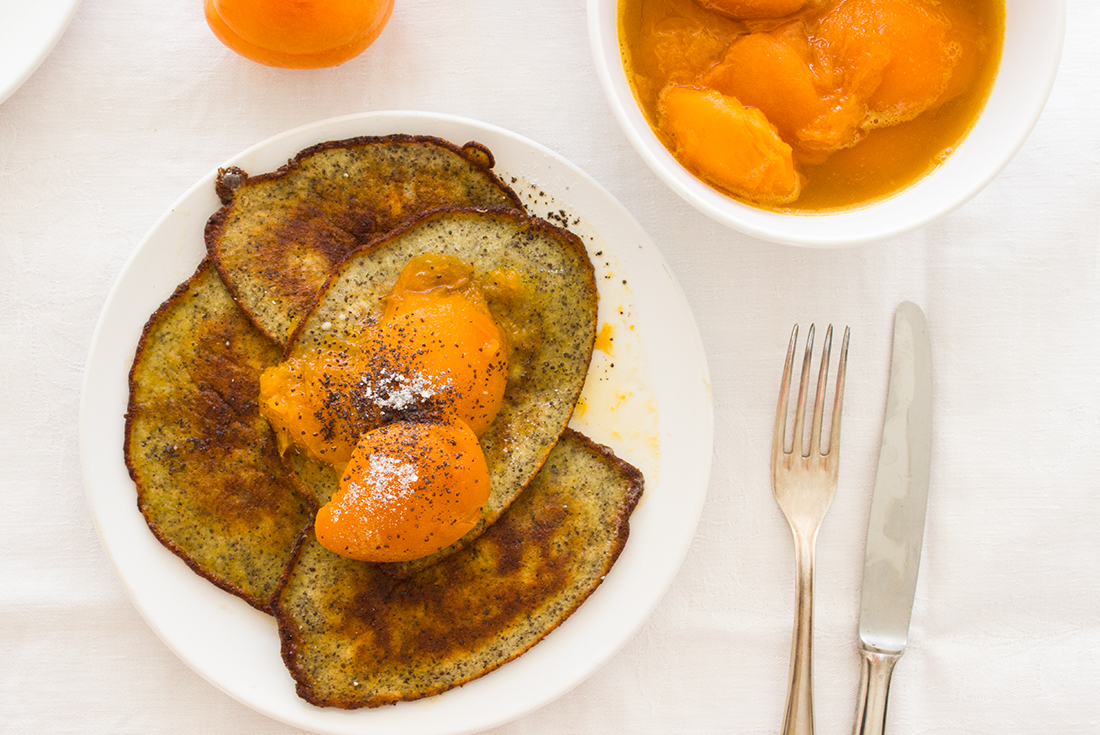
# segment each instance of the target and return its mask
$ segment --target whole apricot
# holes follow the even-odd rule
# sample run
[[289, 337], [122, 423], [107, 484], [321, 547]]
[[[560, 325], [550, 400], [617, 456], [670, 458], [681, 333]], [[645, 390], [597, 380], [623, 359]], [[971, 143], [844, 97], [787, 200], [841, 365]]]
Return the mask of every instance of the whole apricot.
[[329, 67], [343, 63], [362, 53], [380, 35], [392, 12], [394, 0], [203, 0], [207, 23], [217, 38], [230, 49], [251, 60], [270, 66], [299, 69]]

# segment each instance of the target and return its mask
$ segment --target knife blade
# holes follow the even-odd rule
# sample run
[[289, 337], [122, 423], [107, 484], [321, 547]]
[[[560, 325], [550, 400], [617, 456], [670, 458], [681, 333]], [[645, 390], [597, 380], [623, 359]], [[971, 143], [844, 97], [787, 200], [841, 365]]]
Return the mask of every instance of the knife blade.
[[861, 666], [860, 688], [854, 732], [858, 735], [880, 735], [884, 732], [890, 682], [894, 666], [906, 648], [923, 539], [930, 474], [932, 421], [932, 370], [930, 341], [926, 319], [920, 307], [910, 301], [899, 305], [895, 317], [890, 376], [881, 448], [868, 525], [858, 631]]

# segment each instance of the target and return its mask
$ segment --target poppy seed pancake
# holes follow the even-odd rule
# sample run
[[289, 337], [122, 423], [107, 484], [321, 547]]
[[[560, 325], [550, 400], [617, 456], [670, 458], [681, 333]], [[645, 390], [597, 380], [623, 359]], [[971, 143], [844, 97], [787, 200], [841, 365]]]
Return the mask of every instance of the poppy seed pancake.
[[[374, 317], [381, 303], [410, 259], [428, 252], [449, 255], [473, 266], [475, 274], [483, 277], [502, 272], [515, 274], [519, 289], [500, 303], [489, 297], [489, 308], [508, 333], [523, 330], [525, 342], [513, 346], [502, 407], [495, 420], [479, 440], [490, 472], [491, 493], [477, 526], [455, 544], [421, 559], [385, 565], [392, 574], [406, 574], [435, 562], [476, 538], [499, 517], [537, 472], [570, 419], [588, 372], [596, 333], [598, 298], [593, 267], [582, 242], [572, 233], [540, 219], [509, 210], [462, 209], [429, 213], [349, 257], [336, 271], [291, 340], [286, 355], [291, 358], [328, 347], [334, 349], [353, 340]], [[288, 458], [303, 484], [310, 489], [319, 507], [336, 492], [336, 473], [307, 467], [312, 461], [299, 455]]]
[[260, 333], [234, 302], [208, 260], [147, 321], [130, 374], [130, 395], [125, 428], [125, 460], [137, 489], [138, 505], [154, 535], [197, 573], [266, 612], [302, 530], [312, 521], [313, 507], [284, 470], [271, 429], [258, 412], [258, 377], [263, 368], [278, 361], [280, 348]]
[[273, 606], [279, 626], [283, 658], [296, 682], [299, 695], [315, 705], [348, 708], [373, 707], [437, 694], [486, 674], [528, 650], [569, 617], [603, 580], [624, 547], [629, 531], [629, 518], [642, 493], [642, 475], [607, 449], [570, 430], [565, 431], [542, 470], [502, 517], [470, 546], [405, 579], [394, 579], [374, 564], [347, 559], [325, 550], [309, 533]]
[[523, 208], [517, 195], [492, 172], [493, 156], [482, 144], [468, 143], [461, 148], [440, 139], [426, 136], [392, 135], [325, 142], [303, 150], [275, 172], [252, 176], [237, 168], [219, 170], [216, 188], [224, 206], [209, 219], [205, 235], [208, 254], [236, 301], [264, 334], [283, 345], [329, 275], [348, 254], [420, 213], [441, 207], [480, 206]]

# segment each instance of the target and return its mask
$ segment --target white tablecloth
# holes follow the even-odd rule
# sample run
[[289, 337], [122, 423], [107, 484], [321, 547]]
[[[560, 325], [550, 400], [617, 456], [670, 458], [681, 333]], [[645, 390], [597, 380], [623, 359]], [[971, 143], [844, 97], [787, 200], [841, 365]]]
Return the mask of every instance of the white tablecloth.
[[122, 265], [158, 217], [194, 182], [235, 153], [281, 131], [328, 117], [371, 110], [423, 110], [464, 116], [507, 128], [555, 150], [597, 179], [634, 214], [660, 249], [693, 308], [709, 359], [716, 421], [710, 488], [694, 542], [667, 596], [641, 630], [596, 673], [563, 697], [495, 732], [560, 733], [776, 732], [782, 715], [794, 594], [792, 544], [768, 483], [770, 439], [781, 354], [794, 322], [850, 324], [853, 332], [840, 486], [820, 536], [816, 619], [818, 731], [837, 734], [851, 729], [858, 665], [854, 642], [864, 534], [882, 420], [893, 309], [907, 298], [925, 307], [934, 341], [936, 414], [931, 500], [909, 649], [896, 670], [890, 713], [892, 733], [1086, 733], [1100, 729], [1100, 183], [1099, 7], [1090, 0], [1071, 0], [1062, 67], [1047, 108], [1026, 145], [1000, 177], [963, 209], [914, 234], [857, 250], [819, 251], [765, 244], [716, 225], [676, 197], [646, 168], [615, 124], [591, 67], [584, 2], [399, 0], [388, 28], [365, 55], [337, 69], [309, 72], [273, 70], [246, 61], [222, 47], [205, 26], [200, 2], [85, 1], [54, 51], [27, 83], [0, 106], [0, 731], [6, 733], [297, 733], [235, 701], [182, 664], [137, 614], [99, 542], [82, 486], [77, 424], [83, 368], [97, 316]]

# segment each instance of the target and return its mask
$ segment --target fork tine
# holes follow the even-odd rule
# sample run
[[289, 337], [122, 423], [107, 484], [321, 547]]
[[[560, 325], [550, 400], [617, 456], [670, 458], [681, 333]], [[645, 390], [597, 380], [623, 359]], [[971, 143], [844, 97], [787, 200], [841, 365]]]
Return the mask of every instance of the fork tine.
[[773, 456], [777, 457], [785, 452], [785, 431], [788, 408], [789, 392], [792, 371], [793, 357], [798, 334], [798, 326], [796, 323], [793, 328], [786, 357], [780, 390], [773, 443]]
[[802, 365], [793, 436], [791, 453], [797, 456], [802, 455], [803, 436], [805, 417], [805, 407], [808, 389], [808, 379], [815, 329], [812, 323], [807, 333], [806, 346]]
[[815, 456], [821, 453], [821, 434], [823, 415], [824, 398], [827, 385], [828, 368], [830, 363], [832, 332], [832, 325], [828, 325], [821, 357], [814, 405], [810, 439], [810, 449], [809, 456]]
[[839, 445], [842, 406], [844, 394], [846, 367], [849, 343], [850, 327], [846, 327], [843, 337], [836, 380], [836, 386], [830, 436], [829, 454], [831, 454]]

